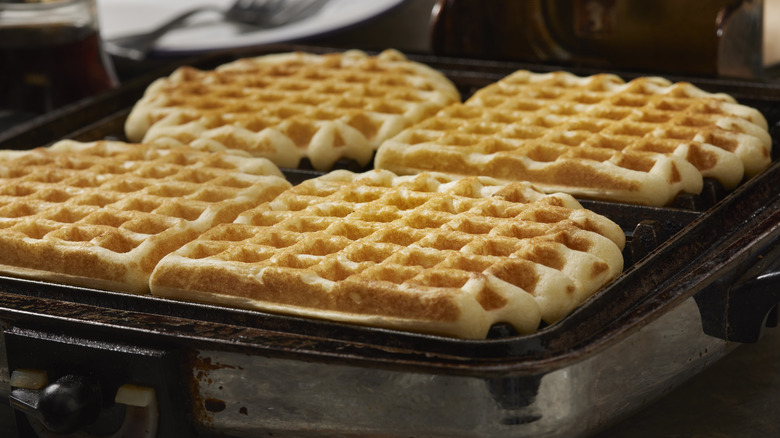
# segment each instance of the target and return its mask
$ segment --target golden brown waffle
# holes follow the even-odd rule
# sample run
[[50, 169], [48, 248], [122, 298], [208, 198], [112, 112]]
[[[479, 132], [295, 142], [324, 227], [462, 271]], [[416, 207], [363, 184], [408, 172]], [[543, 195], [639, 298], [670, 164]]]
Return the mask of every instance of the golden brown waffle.
[[542, 320], [554, 323], [622, 271], [624, 234], [615, 223], [583, 208], [568, 194], [545, 195], [522, 183], [503, 184], [491, 178], [473, 177], [458, 180], [438, 173], [402, 177], [377, 169], [360, 175], [340, 170], [300, 184], [270, 202], [240, 215], [234, 223], [218, 226], [161, 261], [151, 277], [151, 292], [156, 295], [406, 330], [469, 338], [483, 338], [495, 322], [511, 323], [521, 334], [535, 331]]
[[307, 157], [315, 169], [328, 170], [339, 158], [351, 159], [362, 165], [368, 164], [379, 144], [411, 124], [434, 114], [445, 105], [460, 101], [460, 95], [452, 83], [442, 74], [422, 64], [410, 61], [397, 51], [388, 50], [374, 57], [353, 49], [347, 52], [321, 55], [300, 52], [269, 55], [230, 62], [211, 71], [202, 71], [187, 67], [180, 68], [169, 77], [156, 80], [133, 109], [126, 122], [126, 136], [132, 141], [156, 142], [169, 145], [185, 144], [210, 150], [239, 149], [270, 159], [282, 167], [297, 167], [301, 159]]
[[272, 198], [290, 186], [275, 166], [267, 160], [247, 156], [205, 152], [188, 148], [166, 149], [115, 142], [78, 143], [73, 141], [62, 141], [50, 147], [26, 151], [5, 151], [0, 154], [0, 272], [72, 284], [136, 293], [148, 292], [148, 277], [159, 259], [218, 223], [233, 221], [240, 212]]
[[666, 205], [680, 192], [699, 193], [703, 177], [717, 178], [726, 188], [734, 188], [745, 176], [753, 176], [769, 165], [771, 143], [766, 120], [757, 110], [740, 105], [727, 95], [707, 93], [687, 83], [671, 83], [663, 78], [645, 77], [626, 83], [616, 76], [604, 74], [581, 78], [565, 72], [542, 73], [519, 71], [478, 91], [465, 104], [448, 106], [435, 116], [404, 131], [380, 146], [374, 166], [403, 174], [436, 171], [465, 175], [484, 175], [506, 180], [528, 181], [546, 192], [563, 191], [578, 196], [652, 205]]

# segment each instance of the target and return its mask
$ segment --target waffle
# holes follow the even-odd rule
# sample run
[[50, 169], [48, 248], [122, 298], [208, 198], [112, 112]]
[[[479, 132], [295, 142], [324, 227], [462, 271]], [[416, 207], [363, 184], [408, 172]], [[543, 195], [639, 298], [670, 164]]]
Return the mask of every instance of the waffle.
[[369, 164], [377, 147], [384, 141], [414, 123], [432, 115], [447, 104], [460, 101], [459, 92], [446, 77], [427, 66], [407, 60], [401, 53], [390, 49], [374, 57], [353, 49], [347, 52], [322, 55], [298, 52], [268, 55], [233, 61], [208, 72], [184, 66], [166, 78], [159, 79], [150, 85], [142, 98], [134, 107], [125, 124], [126, 137], [131, 141], [156, 142], [166, 145], [187, 145], [212, 150], [239, 149], [271, 160], [280, 166], [295, 168], [306, 157], [315, 169], [328, 170], [340, 159], [352, 160], [363, 166]]
[[272, 198], [290, 186], [277, 168], [267, 160], [240, 155], [206, 152], [185, 148], [160, 150], [147, 145], [134, 145], [118, 142], [79, 143], [67, 140], [51, 146], [27, 151], [3, 151], [0, 155], [0, 272], [8, 274], [64, 283], [134, 293], [148, 293], [149, 274], [162, 256], [176, 249], [219, 222], [232, 222], [240, 212]]
[[501, 183], [485, 176], [456, 179], [437, 173], [401, 177], [387, 171], [375, 170], [359, 174], [339, 170], [295, 186], [272, 201], [241, 214], [233, 224], [221, 224], [162, 260], [151, 276], [151, 291], [154, 295], [426, 333], [467, 338], [484, 338], [494, 322], [507, 322], [523, 334], [537, 330], [542, 320], [550, 323], [560, 319], [622, 271], [624, 233], [610, 220], [584, 209], [569, 194], [544, 195], [525, 183]]
[[576, 196], [658, 206], [666, 205], [681, 192], [700, 193], [704, 177], [717, 179], [728, 189], [735, 187], [746, 176], [753, 176], [769, 165], [771, 142], [765, 118], [756, 110], [738, 104], [728, 95], [707, 93], [687, 83], [671, 83], [663, 78], [645, 77], [626, 83], [616, 76], [604, 74], [581, 78], [565, 72], [542, 73], [519, 71], [478, 91], [464, 103], [448, 106], [435, 116], [417, 124], [384, 143], [378, 151], [374, 166], [403, 174], [436, 171], [465, 175], [485, 175], [500, 179], [529, 181], [545, 192], [563, 191]]

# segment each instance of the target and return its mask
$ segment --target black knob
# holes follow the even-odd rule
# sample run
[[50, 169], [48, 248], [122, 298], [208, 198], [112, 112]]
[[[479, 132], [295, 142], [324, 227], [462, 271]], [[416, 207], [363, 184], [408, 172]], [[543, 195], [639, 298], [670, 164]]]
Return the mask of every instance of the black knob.
[[101, 392], [98, 384], [91, 379], [83, 376], [73, 375], [66, 375], [48, 386], [41, 391], [37, 409], [41, 420], [46, 427], [53, 432], [62, 434], [74, 432], [95, 421], [100, 413], [102, 402]]

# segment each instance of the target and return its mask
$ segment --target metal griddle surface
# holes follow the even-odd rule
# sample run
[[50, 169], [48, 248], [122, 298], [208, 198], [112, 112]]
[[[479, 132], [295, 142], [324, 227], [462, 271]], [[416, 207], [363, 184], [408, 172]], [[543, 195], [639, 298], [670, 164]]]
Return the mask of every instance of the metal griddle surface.
[[[532, 335], [518, 336], [503, 327], [495, 327], [489, 340], [459, 340], [197, 304], [5, 277], [0, 277], [0, 316], [6, 320], [112, 338], [119, 333], [125, 338], [153, 344], [218, 345], [223, 348], [287, 356], [307, 355], [322, 360], [441, 371], [449, 373], [491, 375], [532, 372], [589, 354], [658, 317], [665, 309], [718, 283], [720, 279], [734, 279], [774, 246], [777, 239], [780, 184], [778, 144], [773, 145], [774, 166], [729, 194], [710, 181], [701, 195], [680, 197], [672, 208], [656, 208], [583, 200], [583, 205], [620, 223], [627, 236], [625, 272], [565, 319]], [[0, 135], [0, 149], [24, 149], [45, 145], [62, 138], [90, 141], [107, 138], [124, 140], [122, 129], [128, 111], [153, 79], [165, 75], [181, 64], [208, 69], [241, 56], [293, 50], [322, 51], [326, 49], [295, 46], [280, 46], [251, 51], [230, 51], [182, 61], [147, 76], [132, 81], [111, 92], [77, 104]], [[440, 70], [453, 80], [465, 96], [519, 68], [548, 72], [556, 67], [418, 56], [409, 57]], [[765, 113], [776, 144], [780, 119], [780, 85], [722, 79], [668, 77], [672, 80], [687, 80], [708, 91], [725, 92]], [[777, 301], [746, 312], [749, 329], [734, 329], [721, 319], [729, 296], [702, 297], [702, 315], [710, 314], [711, 332], [727, 339], [751, 336]], [[318, 175], [314, 170], [286, 169], [292, 183]], [[627, 80], [636, 74], [616, 72]], [[571, 70], [581, 75], [596, 72]]]

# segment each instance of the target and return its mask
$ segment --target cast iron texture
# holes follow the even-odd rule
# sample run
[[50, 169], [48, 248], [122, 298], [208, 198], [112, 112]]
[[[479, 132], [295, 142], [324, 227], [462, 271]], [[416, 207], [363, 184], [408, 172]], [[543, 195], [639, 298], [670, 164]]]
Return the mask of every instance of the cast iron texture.
[[[762, 257], [771, 252], [778, 233], [780, 167], [778, 163], [729, 194], [710, 181], [703, 195], [684, 196], [671, 208], [656, 208], [583, 200], [583, 205], [616, 221], [624, 230], [628, 239], [625, 272], [564, 320], [529, 336], [519, 336], [501, 325], [492, 331], [490, 340], [459, 340], [204, 305], [12, 278], [0, 278], [0, 319], [10, 326], [65, 333], [135, 345], [149, 345], [172, 349], [213, 346], [245, 352], [334, 362], [369, 364], [376, 366], [495, 377], [535, 373], [590, 354], [652, 320], [677, 303], [692, 296], [711, 295], [700, 300], [711, 333], [729, 340], [751, 339], [771, 318], [770, 311], [780, 299], [769, 271], [749, 273]], [[126, 115], [150, 81], [175, 69], [180, 62], [127, 84], [119, 89], [34, 122], [24, 129], [0, 136], [0, 148], [24, 149], [45, 145], [64, 137], [87, 141], [109, 138], [123, 140], [122, 128]], [[418, 56], [411, 58], [428, 64], [448, 75], [465, 95], [521, 67], [546, 72], [556, 67]], [[764, 113], [775, 133], [780, 116], [780, 89], [778, 85], [729, 80], [689, 78], [669, 78], [690, 81], [707, 90], [727, 92]], [[307, 46], [266, 47], [263, 52], [229, 51], [183, 62], [201, 68], [211, 68], [240, 56], [292, 50], [328, 51]], [[769, 297], [736, 316], [731, 297], [744, 295], [750, 281], [763, 281]], [[289, 180], [296, 182], [319, 174], [309, 169], [286, 169]], [[633, 74], [624, 72], [619, 74], [628, 80]]]

